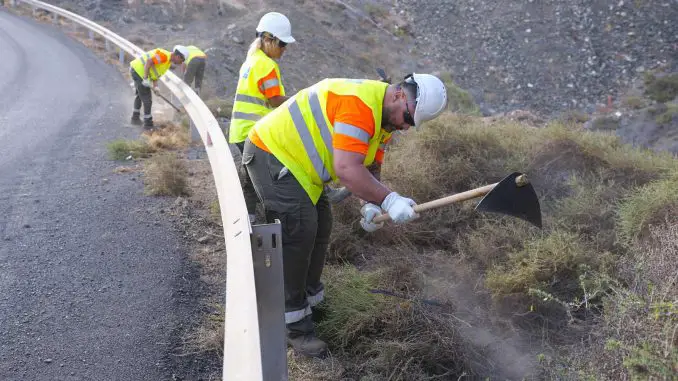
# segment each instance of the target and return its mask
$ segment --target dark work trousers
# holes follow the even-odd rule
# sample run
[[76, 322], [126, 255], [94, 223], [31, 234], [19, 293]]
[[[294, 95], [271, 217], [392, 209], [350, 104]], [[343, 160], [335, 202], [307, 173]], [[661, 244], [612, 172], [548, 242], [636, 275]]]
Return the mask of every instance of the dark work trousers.
[[152, 119], [151, 109], [152, 107], [152, 99], [151, 88], [147, 87], [142, 84], [143, 79], [138, 75], [134, 69], [130, 68], [130, 72], [135, 85], [134, 113], [138, 115], [140, 112], [143, 103], [144, 111], [143, 119]]
[[[242, 188], [247, 207], [248, 213], [253, 215], [256, 214], [256, 206], [259, 200], [259, 199], [251, 181], [250, 176], [244, 164], [243, 164], [241, 168], [242, 172], [241, 174], [242, 184]], [[234, 143], [238, 148], [242, 156], [243, 153], [245, 142]]]
[[253, 185], [264, 205], [268, 222], [272, 223], [276, 219], [280, 220], [282, 229], [284, 285], [285, 291], [285, 319], [287, 324], [298, 322], [311, 314], [311, 308], [323, 300], [324, 294], [324, 286], [320, 279], [329, 242], [332, 225], [331, 207], [327, 197], [324, 193], [315, 205], [294, 176], [272, 155], [258, 148], [247, 139], [244, 146], [243, 163], [249, 172]]
[[199, 89], [201, 89], [203, 80], [206, 63], [206, 57], [197, 57], [192, 59], [186, 67], [186, 71], [184, 75], [184, 82], [190, 86], [192, 86], [192, 82], [195, 81], [194, 89], [199, 93]]

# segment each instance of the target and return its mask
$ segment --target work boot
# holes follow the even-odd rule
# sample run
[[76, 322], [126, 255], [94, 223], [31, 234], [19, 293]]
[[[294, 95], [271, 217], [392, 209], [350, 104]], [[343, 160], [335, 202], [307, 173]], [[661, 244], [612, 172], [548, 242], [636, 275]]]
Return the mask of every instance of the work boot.
[[326, 356], [327, 352], [327, 344], [316, 337], [311, 314], [309, 315], [302, 320], [298, 322], [287, 324], [287, 344], [292, 347], [296, 353], [309, 357], [322, 358]]
[[136, 125], [142, 125], [143, 122], [142, 121], [140, 118], [140, 113], [138, 113], [134, 112], [131, 118], [131, 124]]
[[152, 130], [154, 127], [153, 119], [151, 118], [148, 118], [144, 119], [144, 124], [143, 122], [144, 129], [148, 130]]

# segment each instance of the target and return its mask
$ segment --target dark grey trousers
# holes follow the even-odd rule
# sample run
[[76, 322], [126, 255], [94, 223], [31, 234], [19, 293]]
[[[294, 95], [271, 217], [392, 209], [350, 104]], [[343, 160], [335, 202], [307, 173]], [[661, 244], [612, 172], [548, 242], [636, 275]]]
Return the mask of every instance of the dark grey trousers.
[[[243, 163], [241, 176], [242, 182], [242, 188], [248, 212], [248, 214], [256, 214], [256, 206], [259, 200], [256, 192], [254, 188], [248, 172]], [[241, 154], [243, 154], [245, 142], [234, 143], [238, 148]]]
[[201, 57], [197, 57], [192, 59], [186, 67], [186, 71], [183, 78], [185, 83], [191, 86], [192, 82], [195, 81], [194, 89], [201, 89], [203, 80], [206, 63], [206, 58]]
[[324, 286], [320, 280], [328, 247], [332, 226], [332, 217], [330, 204], [325, 193], [321, 196], [317, 204], [313, 204], [308, 195], [293, 175], [272, 155], [258, 148], [247, 139], [244, 146], [243, 161], [251, 178], [255, 190], [263, 203], [268, 223], [272, 222], [276, 219], [280, 220], [282, 226], [283, 264], [285, 292], [286, 323], [296, 323], [311, 314], [311, 307], [322, 301], [324, 294]]
[[144, 109], [144, 119], [151, 119], [152, 117], [151, 111], [152, 105], [152, 99], [151, 88], [147, 87], [142, 84], [143, 79], [138, 75], [134, 69], [130, 68], [130, 72], [135, 85], [134, 113], [139, 114], [141, 110], [142, 104]]

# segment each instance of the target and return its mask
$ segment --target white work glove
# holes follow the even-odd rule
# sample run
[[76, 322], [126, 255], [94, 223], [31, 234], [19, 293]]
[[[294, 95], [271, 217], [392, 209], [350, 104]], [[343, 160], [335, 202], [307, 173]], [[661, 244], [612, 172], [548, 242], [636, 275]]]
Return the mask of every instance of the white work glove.
[[149, 88], [153, 85], [152, 84], [151, 80], [147, 78], [148, 79], [143, 79], [142, 81], [142, 85]]
[[398, 223], [403, 223], [411, 221], [419, 217], [419, 215], [414, 211], [413, 206], [417, 204], [411, 199], [400, 196], [397, 192], [391, 192], [384, 200], [381, 206], [390, 216], [393, 222]]
[[360, 219], [360, 223], [361, 227], [366, 231], [371, 233], [383, 227], [384, 223], [372, 223], [373, 219], [377, 217], [382, 215], [382, 211], [380, 207], [371, 203], [367, 203], [362, 206], [361, 211], [361, 215], [364, 217]]

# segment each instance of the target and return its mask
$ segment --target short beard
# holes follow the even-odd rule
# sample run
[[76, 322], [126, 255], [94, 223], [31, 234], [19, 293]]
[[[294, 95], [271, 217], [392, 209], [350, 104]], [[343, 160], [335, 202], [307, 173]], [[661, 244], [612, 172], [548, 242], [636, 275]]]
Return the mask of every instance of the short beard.
[[389, 121], [393, 112], [391, 107], [384, 107], [382, 113], [382, 128], [388, 132], [393, 132], [397, 130], [397, 128], [391, 124], [390, 123]]

